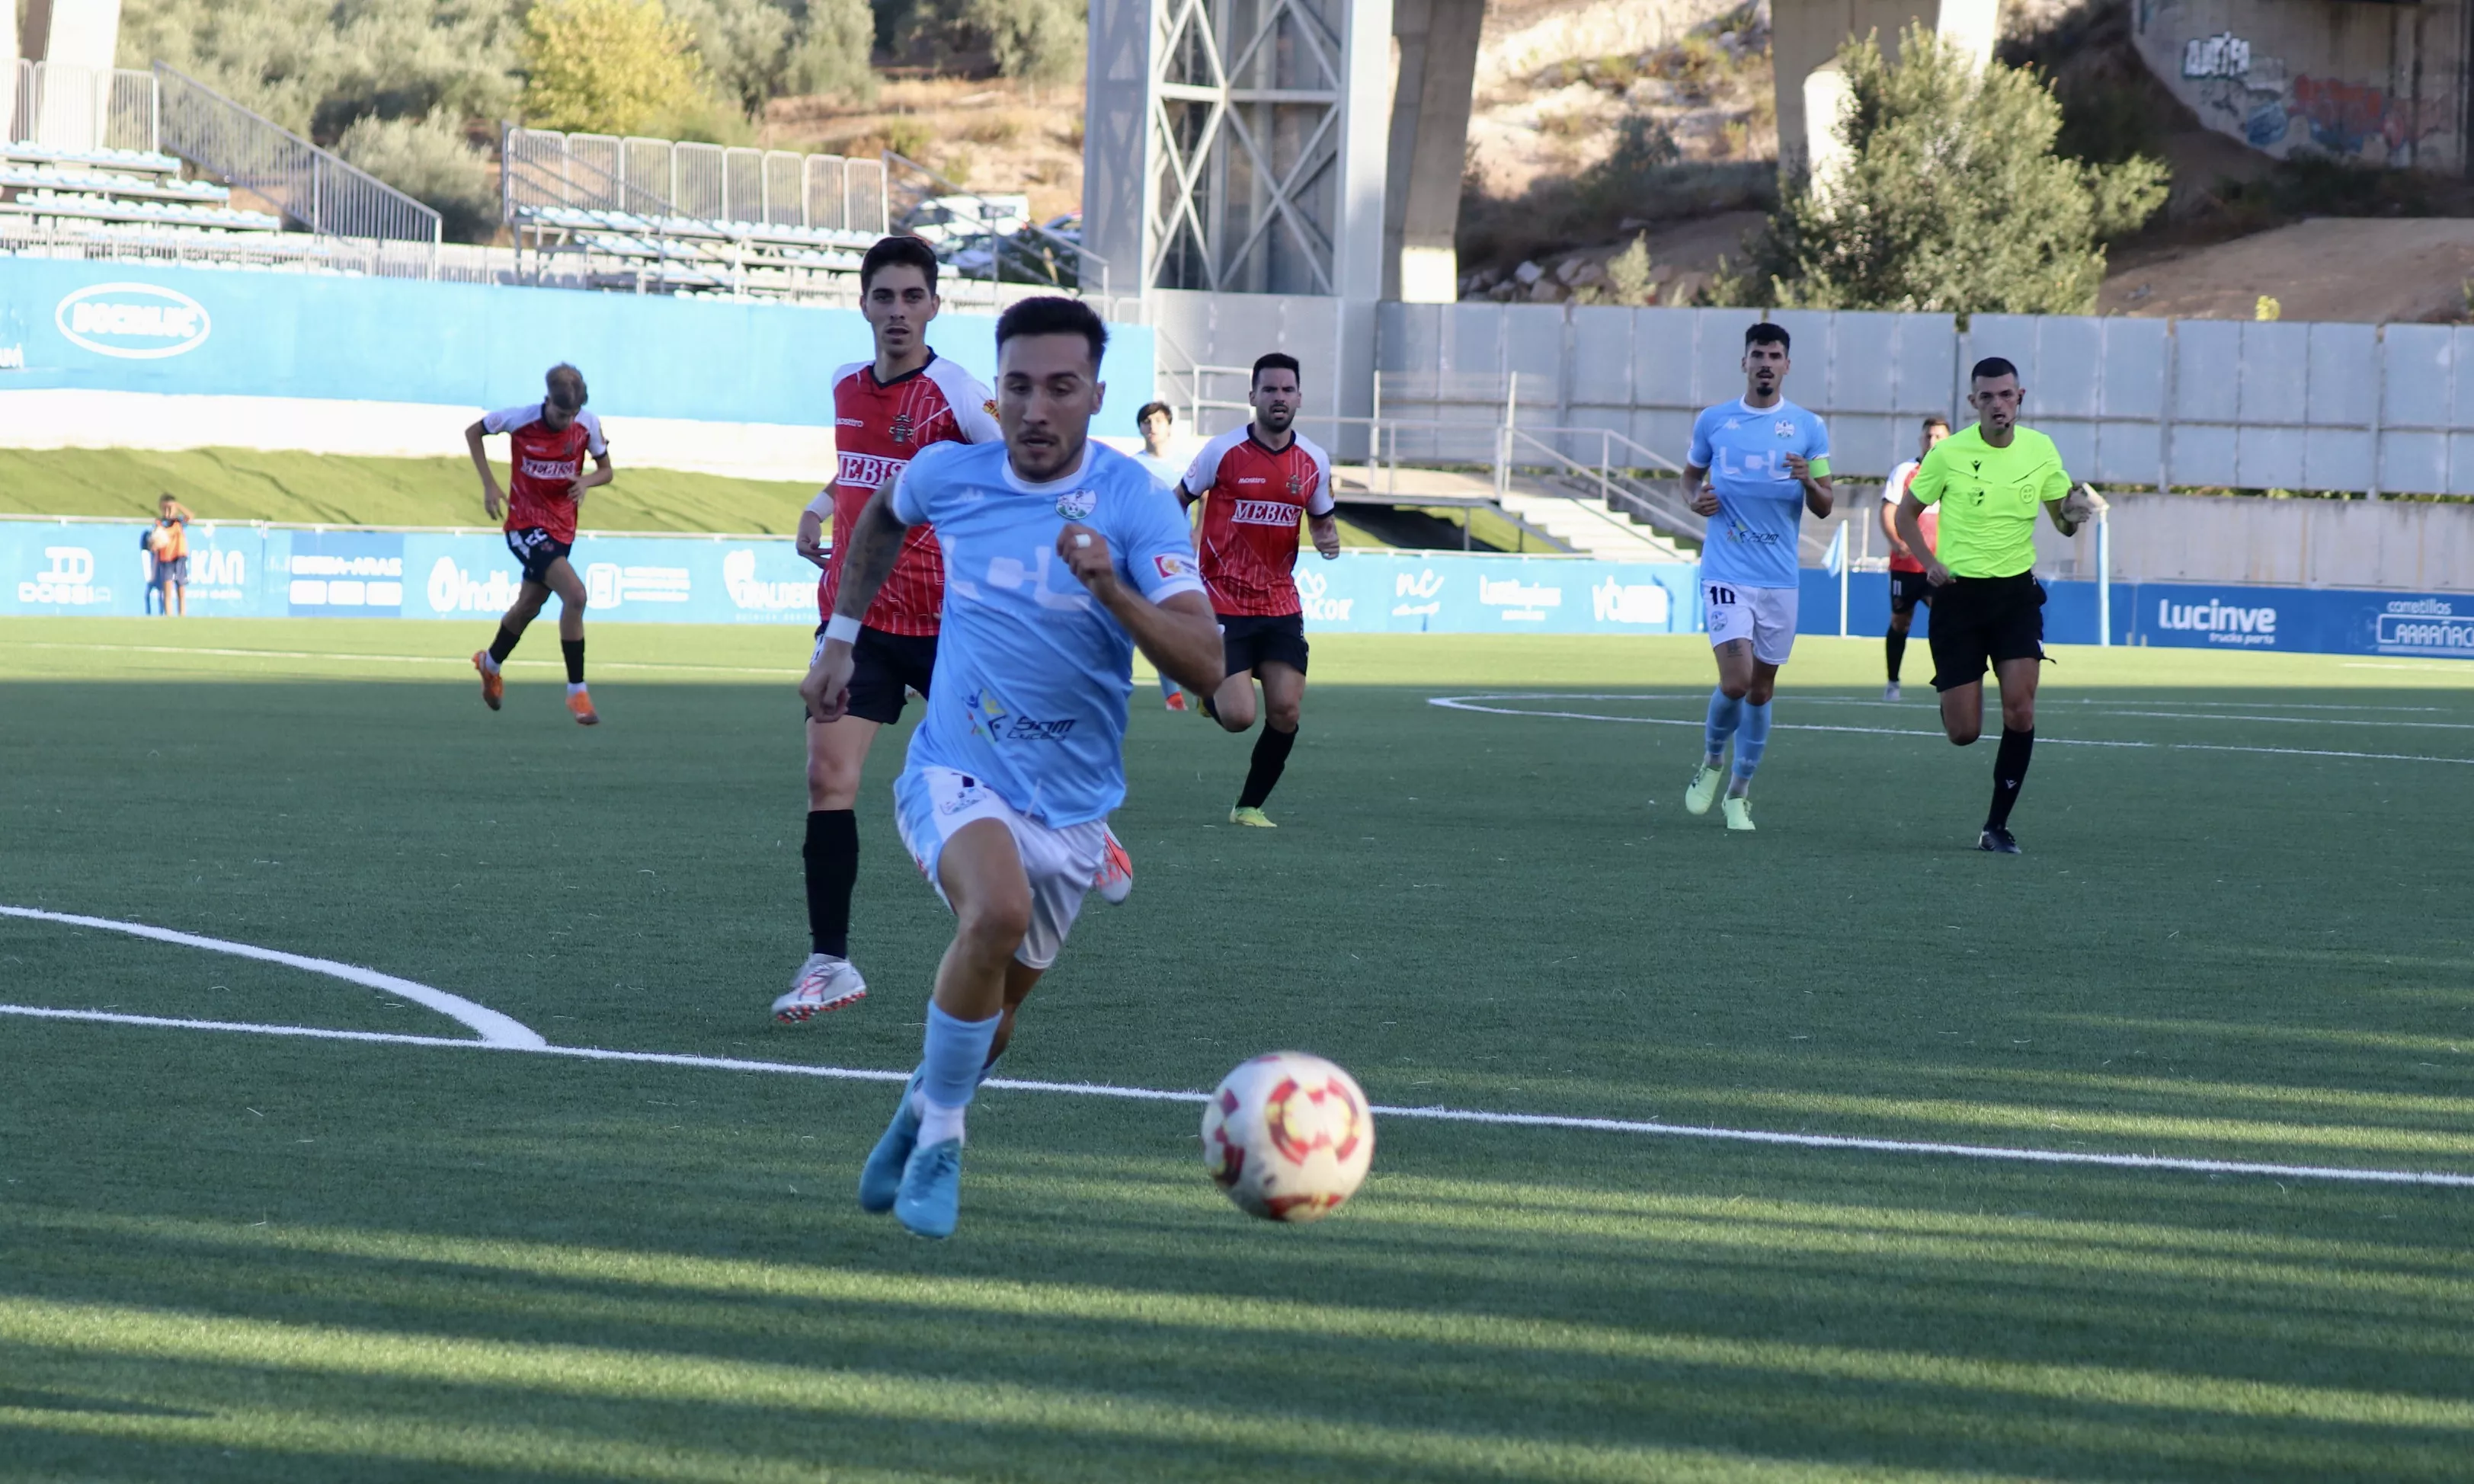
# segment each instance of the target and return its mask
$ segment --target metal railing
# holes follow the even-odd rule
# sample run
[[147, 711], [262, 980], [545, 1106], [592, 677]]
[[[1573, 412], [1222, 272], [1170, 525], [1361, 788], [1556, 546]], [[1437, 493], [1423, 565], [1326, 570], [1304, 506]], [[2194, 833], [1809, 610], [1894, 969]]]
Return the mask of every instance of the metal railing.
[[551, 193], [539, 200], [509, 198], [510, 205], [569, 207], [643, 213], [636, 201], [659, 201], [671, 214], [722, 228], [735, 223], [883, 235], [885, 229], [885, 164], [881, 160], [626, 136], [513, 128], [503, 135], [503, 153], [510, 163], [521, 158], [535, 185]]
[[156, 152], [158, 148], [158, 91], [154, 74], [140, 69], [98, 68], [17, 59], [7, 139], [76, 151], [106, 149]]
[[632, 274], [639, 294], [655, 285], [674, 286], [675, 270], [707, 278], [737, 292], [744, 288], [745, 254], [728, 239], [723, 226], [694, 218], [644, 182], [643, 158], [630, 158], [633, 141], [602, 136], [578, 136], [510, 127], [502, 134], [501, 214], [516, 230], [520, 255], [528, 231], [534, 243], [536, 277], [545, 268], [540, 255], [549, 234], [568, 231], [521, 213], [556, 207], [608, 214], [608, 229], [645, 243], [654, 256], [650, 265], [638, 261], [621, 273]]
[[1008, 231], [1002, 225], [1015, 221], [1014, 209], [983, 194], [968, 190], [919, 162], [888, 149], [885, 154], [889, 222], [905, 231], [915, 227], [931, 203], [973, 212], [964, 224], [947, 227], [947, 236], [961, 235], [985, 254], [984, 273], [977, 250], [958, 254], [948, 262], [959, 278], [1003, 281], [1009, 263], [1020, 276], [1009, 281], [1031, 282], [1104, 299], [1111, 296], [1111, 265], [1106, 257], [1022, 214], [1020, 225]]
[[167, 65], [158, 61], [153, 68], [158, 90], [161, 147], [222, 180], [235, 190], [251, 193], [319, 235], [428, 244], [434, 250], [443, 238], [440, 213]]

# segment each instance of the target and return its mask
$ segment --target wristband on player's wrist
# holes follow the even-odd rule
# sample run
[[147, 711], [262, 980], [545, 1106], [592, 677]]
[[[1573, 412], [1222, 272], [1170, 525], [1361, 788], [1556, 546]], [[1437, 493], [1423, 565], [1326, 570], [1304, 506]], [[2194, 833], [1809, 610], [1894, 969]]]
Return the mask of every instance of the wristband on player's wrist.
[[826, 625], [825, 638], [829, 641], [837, 641], [847, 644], [855, 644], [862, 626], [861, 619], [847, 615], [836, 614], [830, 618]]

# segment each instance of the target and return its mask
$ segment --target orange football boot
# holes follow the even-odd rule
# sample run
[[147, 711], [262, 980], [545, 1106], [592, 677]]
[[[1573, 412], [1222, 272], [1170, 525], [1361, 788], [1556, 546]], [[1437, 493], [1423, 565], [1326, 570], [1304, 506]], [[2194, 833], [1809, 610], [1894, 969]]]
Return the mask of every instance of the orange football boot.
[[488, 650], [475, 651], [472, 661], [480, 677], [483, 700], [489, 709], [497, 711], [501, 708], [503, 693], [503, 677], [499, 670], [488, 663]]
[[587, 692], [580, 690], [569, 693], [567, 697], [567, 707], [579, 724], [590, 726], [597, 724], [599, 719]]

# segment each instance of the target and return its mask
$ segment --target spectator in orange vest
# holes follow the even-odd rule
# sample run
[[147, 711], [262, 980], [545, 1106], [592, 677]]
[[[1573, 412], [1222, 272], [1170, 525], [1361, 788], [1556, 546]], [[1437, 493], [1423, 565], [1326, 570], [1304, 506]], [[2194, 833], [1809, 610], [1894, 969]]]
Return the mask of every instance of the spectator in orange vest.
[[151, 559], [152, 572], [148, 583], [148, 611], [170, 616], [185, 616], [185, 588], [188, 576], [186, 524], [194, 516], [168, 492], [159, 496], [158, 521], [142, 535], [141, 544]]

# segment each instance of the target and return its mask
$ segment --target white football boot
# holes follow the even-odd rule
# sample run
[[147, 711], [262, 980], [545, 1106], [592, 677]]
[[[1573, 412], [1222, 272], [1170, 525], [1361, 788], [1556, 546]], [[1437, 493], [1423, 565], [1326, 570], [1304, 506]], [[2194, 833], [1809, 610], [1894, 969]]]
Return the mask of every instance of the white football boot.
[[855, 1004], [868, 993], [866, 984], [857, 969], [846, 960], [815, 952], [811, 955], [794, 977], [790, 989], [773, 1001], [772, 1015], [783, 1024], [802, 1024], [814, 1016]]

